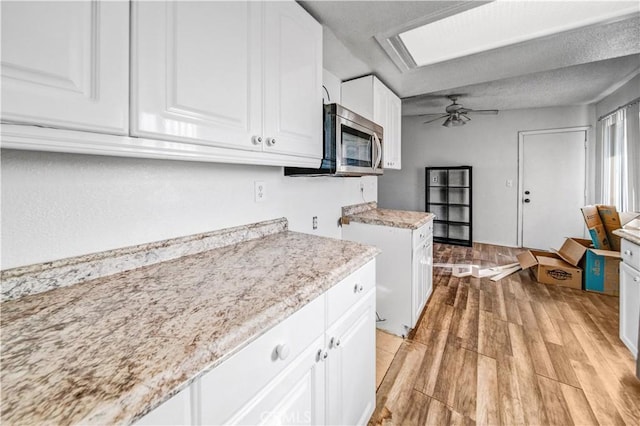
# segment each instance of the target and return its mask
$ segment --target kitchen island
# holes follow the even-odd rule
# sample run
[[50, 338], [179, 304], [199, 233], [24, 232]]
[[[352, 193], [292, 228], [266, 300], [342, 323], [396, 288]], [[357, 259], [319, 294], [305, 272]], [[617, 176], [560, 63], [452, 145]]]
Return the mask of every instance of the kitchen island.
[[[46, 275], [48, 284], [55, 280], [56, 268], [61, 269], [60, 281], [84, 269], [86, 279], [73, 285], [57, 282], [51, 286], [57, 289], [43, 292], [25, 291], [28, 295], [1, 303], [2, 424], [87, 424], [130, 424], [229, 358], [256, 339], [373, 259], [379, 250], [360, 244], [288, 231], [285, 218], [190, 238], [187, 243], [197, 242], [202, 251], [180, 256], [185, 250], [185, 241], [170, 241], [71, 260], [2, 271], [3, 294], [22, 294], [15, 284], [34, 287], [31, 283]], [[92, 279], [92, 274], [106, 270], [112, 255], [120, 258], [118, 264], [134, 264], [140, 267]], [[175, 258], [155, 263], [169, 250]], [[142, 257], [148, 265], [139, 266]]]

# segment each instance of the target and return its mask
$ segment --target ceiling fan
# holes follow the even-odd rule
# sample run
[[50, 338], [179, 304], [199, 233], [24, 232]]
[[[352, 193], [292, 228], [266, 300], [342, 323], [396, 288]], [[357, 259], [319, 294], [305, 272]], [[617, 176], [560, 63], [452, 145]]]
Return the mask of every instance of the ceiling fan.
[[467, 114], [498, 114], [498, 110], [476, 110], [465, 108], [456, 102], [460, 95], [448, 95], [447, 98], [451, 100], [452, 104], [448, 105], [445, 109], [445, 113], [425, 114], [419, 116], [438, 116], [422, 123], [425, 124], [430, 123], [446, 117], [446, 119], [442, 125], [446, 127], [453, 127], [462, 126], [472, 119]]

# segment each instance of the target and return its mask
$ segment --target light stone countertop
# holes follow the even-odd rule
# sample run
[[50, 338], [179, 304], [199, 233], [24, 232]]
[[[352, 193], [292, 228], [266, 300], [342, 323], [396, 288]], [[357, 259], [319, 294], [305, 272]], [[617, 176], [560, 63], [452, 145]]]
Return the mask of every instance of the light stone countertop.
[[639, 245], [640, 245], [640, 230], [632, 229], [626, 229], [622, 228], [613, 231], [613, 234]]
[[384, 209], [377, 208], [377, 202], [366, 203], [343, 207], [343, 223], [345, 223], [345, 219], [351, 222], [355, 222], [400, 228], [413, 229], [417, 229], [435, 218], [432, 213], [424, 212]]
[[125, 424], [133, 422], [236, 352], [375, 257], [380, 251], [357, 243], [285, 231], [197, 253], [2, 303], [1, 330], [1, 383], [2, 389], [1, 418], [2, 424]]

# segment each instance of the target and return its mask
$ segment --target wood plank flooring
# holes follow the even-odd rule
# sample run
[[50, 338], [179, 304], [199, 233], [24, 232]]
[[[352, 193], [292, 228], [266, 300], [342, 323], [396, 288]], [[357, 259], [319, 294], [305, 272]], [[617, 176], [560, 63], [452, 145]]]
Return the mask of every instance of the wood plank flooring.
[[[640, 382], [635, 376], [635, 361], [618, 337], [618, 298], [536, 283], [527, 271], [522, 271], [496, 282], [471, 277], [457, 278], [451, 276], [450, 269], [434, 268], [434, 292], [412, 337], [403, 342], [377, 392], [377, 405], [369, 425], [444, 425], [448, 424], [527, 425], [640, 425]], [[514, 262], [518, 249], [474, 243], [473, 248], [434, 244], [434, 263], [473, 263], [488, 267]]]

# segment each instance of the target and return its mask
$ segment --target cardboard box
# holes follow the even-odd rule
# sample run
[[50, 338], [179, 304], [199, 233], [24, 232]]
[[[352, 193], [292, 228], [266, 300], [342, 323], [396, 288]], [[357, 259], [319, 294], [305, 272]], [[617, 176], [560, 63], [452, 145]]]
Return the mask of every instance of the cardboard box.
[[582, 268], [570, 264], [563, 260], [557, 253], [534, 250], [529, 250], [518, 255], [517, 258], [523, 270], [531, 268], [535, 277], [538, 282], [550, 285], [556, 285], [578, 289], [582, 289], [583, 275]]
[[620, 251], [620, 237], [613, 234], [612, 232], [617, 229], [621, 228], [621, 221], [615, 206], [611, 206], [597, 205], [598, 214], [604, 226], [611, 249], [612, 250]]
[[599, 214], [597, 206], [586, 206], [581, 209], [587, 227], [595, 248], [598, 249], [610, 250], [611, 248], [605, 228]]
[[575, 238], [567, 238], [560, 249], [556, 252], [563, 260], [572, 265], [579, 266], [583, 269], [584, 287], [585, 290], [617, 296], [619, 293], [619, 265], [621, 257], [618, 251], [601, 250], [592, 248], [590, 240]]
[[606, 294], [614, 296], [619, 296], [619, 272], [621, 257], [620, 252], [594, 249], [589, 249], [586, 253], [584, 265], [585, 290]]
[[579, 266], [585, 254], [590, 247], [592, 247], [592, 241], [590, 240], [578, 238], [566, 238], [561, 248], [555, 252], [564, 260], [568, 263], [574, 266]]

